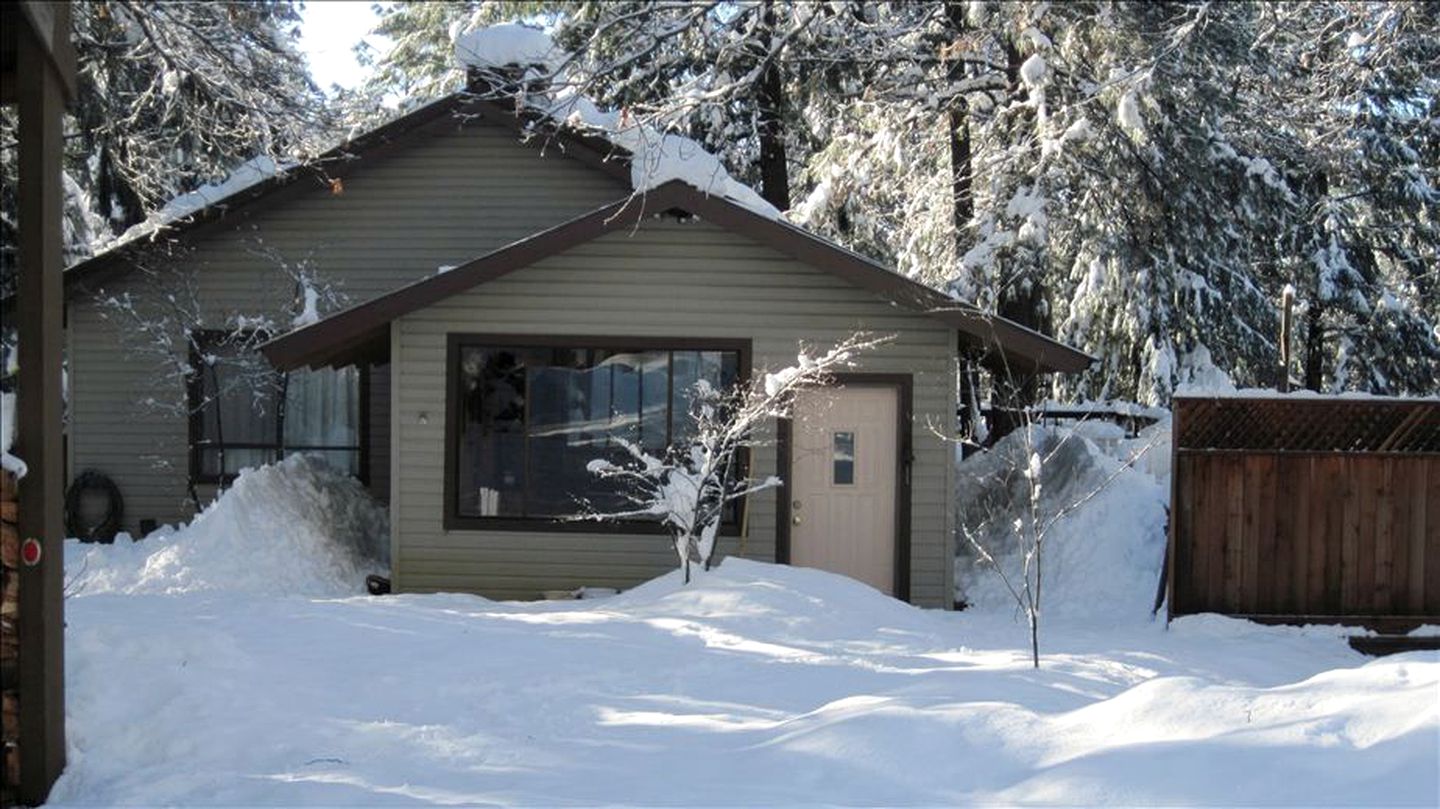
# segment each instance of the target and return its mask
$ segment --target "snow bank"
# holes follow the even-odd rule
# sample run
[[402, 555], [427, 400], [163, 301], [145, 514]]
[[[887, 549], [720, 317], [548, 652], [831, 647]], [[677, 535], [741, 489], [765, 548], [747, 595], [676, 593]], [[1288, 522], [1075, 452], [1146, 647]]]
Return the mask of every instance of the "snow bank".
[[[1108, 436], [1112, 454], [1108, 454], [1093, 440], [1112, 425], [1087, 424], [1079, 428], [1029, 427], [1034, 449], [1043, 460], [1040, 477], [1040, 512], [1042, 524], [1098, 490], [1088, 502], [1058, 520], [1047, 536], [1043, 556], [1041, 610], [1049, 618], [1082, 622], [1119, 623], [1148, 620], [1160, 576], [1165, 542], [1167, 487], [1137, 466], [1153, 454], [1168, 456], [1168, 422], [1162, 422], [1132, 441]], [[979, 561], [964, 531], [974, 533], [1015, 581], [1019, 581], [1022, 558], [1015, 528], [1016, 520], [1027, 520], [1030, 489], [1023, 474], [1031, 448], [1022, 429], [1004, 437], [990, 450], [967, 459], [958, 466], [956, 497], [961, 533], [957, 539], [956, 596], [979, 610], [1013, 611], [1015, 603], [998, 575]]]
[[1031, 669], [1020, 629], [1005, 615], [916, 609], [848, 579], [819, 571], [730, 559], [686, 586], [672, 573], [618, 596], [590, 601], [503, 603], [456, 594], [317, 600], [200, 593], [163, 597], [87, 593], [66, 602], [68, 763], [49, 805], [635, 805], [1308, 805], [1436, 804], [1440, 772], [1440, 654], [1410, 654], [1368, 662], [1337, 637], [1210, 616], [1107, 630], [1069, 629], [1045, 635], [1043, 668]]
[[176, 594], [197, 591], [221, 591], [273, 595], [337, 596], [362, 593], [365, 575], [382, 571], [379, 561], [388, 555], [388, 520], [385, 512], [354, 479], [313, 458], [295, 455], [277, 464], [243, 471], [231, 487], [190, 523], [177, 530], [166, 527], [133, 544], [123, 533], [113, 545], [84, 544], [71, 539], [66, 546], [66, 593]]
[[[600, 136], [631, 154], [631, 180], [634, 190], [641, 193], [673, 180], [679, 180], [708, 194], [726, 198], [768, 218], [779, 219], [782, 213], [747, 185], [734, 179], [718, 158], [693, 139], [640, 124], [619, 111], [603, 110], [559, 77], [554, 83], [562, 88], [551, 94], [537, 93], [526, 95], [523, 102], [562, 125]], [[468, 31], [455, 38], [456, 57], [463, 65], [483, 69], [539, 66], [553, 73], [570, 58], [543, 31], [518, 24], [504, 24]]]

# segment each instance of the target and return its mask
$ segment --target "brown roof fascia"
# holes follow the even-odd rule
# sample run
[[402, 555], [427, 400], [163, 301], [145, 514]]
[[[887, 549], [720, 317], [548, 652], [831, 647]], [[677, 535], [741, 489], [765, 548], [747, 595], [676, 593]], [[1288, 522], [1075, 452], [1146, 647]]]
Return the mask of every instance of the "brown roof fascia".
[[342, 144], [306, 164], [239, 191], [157, 231], [152, 237], [137, 239], [72, 265], [65, 272], [67, 291], [81, 284], [94, 286], [130, 269], [127, 260], [139, 252], [182, 235], [198, 236], [237, 216], [254, 214], [306, 192], [328, 189], [328, 180], [346, 177], [357, 168], [371, 164], [403, 148], [414, 138], [430, 132], [450, 120], [471, 117], [510, 128], [525, 142], [543, 150], [552, 143], [558, 144], [563, 153], [630, 185], [629, 152], [596, 136], [552, 126], [540, 113], [520, 112], [497, 101], [459, 92], [421, 107]]
[[991, 355], [991, 365], [1016, 373], [1083, 370], [1092, 362], [1088, 355], [998, 317], [993, 317], [794, 226], [756, 214], [732, 202], [706, 194], [677, 180], [640, 195], [629, 197], [488, 254], [441, 275], [424, 279], [268, 342], [260, 350], [281, 371], [330, 363], [347, 347], [372, 335], [393, 319], [583, 243], [612, 230], [638, 222], [644, 216], [678, 207], [835, 275], [900, 306], [927, 314], [962, 332], [987, 350], [1000, 349]]
[[829, 272], [898, 305], [925, 313], [950, 325], [986, 351], [998, 346], [1002, 353], [991, 357], [991, 365], [999, 370], [1017, 373], [1082, 371], [1094, 361], [1090, 356], [1009, 320], [986, 313], [971, 304], [950, 297], [930, 287], [899, 274], [859, 254], [788, 223], [771, 219], [728, 201], [695, 191], [682, 207], [708, 221], [714, 222], [806, 263]]

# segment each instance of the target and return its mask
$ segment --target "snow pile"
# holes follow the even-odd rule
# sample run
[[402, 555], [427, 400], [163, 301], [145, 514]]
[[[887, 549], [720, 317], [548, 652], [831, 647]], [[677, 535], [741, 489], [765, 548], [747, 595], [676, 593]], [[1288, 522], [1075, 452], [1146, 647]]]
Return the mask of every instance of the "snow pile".
[[28, 470], [26, 464], [19, 458], [10, 453], [15, 436], [16, 429], [16, 395], [12, 392], [2, 392], [0, 396], [0, 467], [14, 474], [17, 479], [24, 477]]
[[1229, 375], [1215, 363], [1211, 354], [1205, 345], [1197, 345], [1194, 350], [1185, 354], [1181, 360], [1175, 395], [1205, 395], [1221, 393], [1233, 393], [1237, 388]]
[[[781, 213], [747, 185], [734, 179], [718, 158], [693, 139], [638, 123], [620, 111], [603, 110], [561, 78], [555, 81], [561, 88], [550, 94], [534, 93], [524, 96], [524, 103], [560, 124], [596, 135], [631, 153], [631, 186], [640, 193], [676, 179], [708, 194], [723, 197], [770, 219], [780, 219]], [[469, 31], [455, 38], [456, 56], [466, 66], [486, 70], [508, 67], [530, 68], [539, 67], [553, 73], [570, 58], [542, 31], [522, 25], [505, 24]]]
[[539, 29], [516, 23], [506, 23], [472, 30], [454, 38], [456, 57], [461, 64], [479, 68], [504, 68], [508, 66], [540, 66], [551, 72], [558, 69], [569, 56], [557, 47], [549, 35]]
[[388, 521], [385, 512], [354, 479], [313, 458], [295, 455], [277, 464], [242, 471], [233, 485], [189, 524], [178, 529], [164, 528], [133, 544], [123, 534], [114, 545], [66, 543], [67, 593], [186, 593], [196, 591], [223, 591], [273, 595], [339, 596], [362, 593], [365, 575], [382, 571], [379, 561], [388, 554]]
[[1017, 520], [1028, 526], [1031, 487], [1025, 473], [1037, 455], [1040, 461], [1038, 518], [1042, 525], [1060, 516], [1046, 535], [1043, 553], [1041, 610], [1048, 617], [1084, 622], [1119, 623], [1148, 620], [1160, 577], [1165, 541], [1167, 488], [1154, 477], [1102, 450], [1092, 437], [1107, 441], [1115, 454], [1127, 460], [1168, 453], [1168, 421], [1129, 441], [1108, 432], [1113, 425], [1087, 424], [1080, 428], [1031, 426], [1011, 433], [990, 449], [958, 464], [956, 494], [960, 532], [957, 542], [956, 579], [957, 598], [980, 610], [1012, 611], [1015, 603], [997, 573], [980, 562], [966, 534], [973, 534], [1002, 565], [1013, 582], [1021, 581], [1022, 552], [1016, 529]]
[[1436, 804], [1440, 796], [1440, 655], [1416, 653], [1367, 662], [1333, 633], [1259, 626], [1212, 615], [1098, 631], [1078, 627], [1045, 635], [1043, 668], [1031, 670], [1021, 629], [1006, 615], [916, 609], [839, 575], [730, 558], [685, 586], [674, 572], [615, 597], [586, 601], [501, 603], [455, 594], [316, 600], [194, 593], [163, 598], [85, 593], [66, 601], [68, 762], [48, 805], [628, 805], [1255, 805]]

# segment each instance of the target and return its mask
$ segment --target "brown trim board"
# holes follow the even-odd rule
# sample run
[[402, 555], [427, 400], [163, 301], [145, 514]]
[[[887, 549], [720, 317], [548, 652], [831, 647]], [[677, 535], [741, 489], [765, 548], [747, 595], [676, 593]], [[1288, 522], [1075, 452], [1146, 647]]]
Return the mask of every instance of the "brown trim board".
[[676, 179], [643, 194], [632, 195], [466, 263], [446, 273], [420, 280], [268, 342], [260, 350], [280, 369], [334, 364], [338, 347], [376, 338], [389, 321], [619, 229], [633, 226], [647, 216], [675, 209], [684, 210], [838, 277], [895, 304], [940, 321], [962, 333], [972, 342], [999, 349], [991, 352], [992, 364], [1019, 372], [1077, 372], [1091, 365], [1091, 356], [997, 316], [987, 315], [972, 305], [954, 299], [795, 226], [759, 215], [733, 202], [707, 194]]
[[[913, 461], [913, 376], [909, 374], [883, 373], [838, 373], [833, 375], [835, 387], [893, 387], [898, 393], [898, 410], [896, 469], [895, 546], [895, 597], [910, 602], [911, 532], [911, 516], [912, 496], [910, 469]], [[777, 475], [781, 478], [776, 511], [776, 563], [789, 564], [791, 549], [791, 510], [792, 494], [790, 481], [793, 475], [793, 426], [791, 418], [777, 420]]]

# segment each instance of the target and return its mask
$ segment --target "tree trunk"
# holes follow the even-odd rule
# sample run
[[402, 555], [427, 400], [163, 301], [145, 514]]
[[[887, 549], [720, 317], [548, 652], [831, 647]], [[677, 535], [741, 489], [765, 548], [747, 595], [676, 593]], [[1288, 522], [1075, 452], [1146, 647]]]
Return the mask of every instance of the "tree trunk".
[[[949, 150], [953, 206], [954, 233], [957, 245], [957, 255], [963, 252], [966, 245], [966, 230], [974, 212], [972, 189], [972, 149], [970, 132], [968, 126], [968, 105], [965, 98], [958, 96], [952, 99], [948, 114]], [[951, 36], [957, 39], [965, 32], [964, 5], [956, 0], [947, 0], [946, 11]], [[953, 81], [964, 79], [964, 67], [957, 59], [949, 71], [949, 78]]]
[[1032, 667], [1038, 670], [1040, 663], [1038, 644], [1038, 617], [1033, 612], [1028, 614], [1031, 641], [1032, 661]]
[[1319, 302], [1317, 293], [1310, 303], [1306, 312], [1306, 326], [1304, 372], [1304, 384], [1307, 389], [1320, 392], [1323, 381], [1324, 359], [1324, 346], [1323, 321], [1324, 307]]
[[779, 53], [772, 53], [775, 21], [773, 4], [767, 0], [762, 13], [762, 23], [767, 51], [761, 56], [764, 66], [760, 82], [757, 112], [760, 147], [759, 166], [761, 175], [762, 197], [782, 212], [791, 208], [783, 115], [785, 105], [783, 77], [779, 63]]
[[953, 100], [949, 114], [949, 138], [953, 208], [953, 221], [958, 257], [967, 245], [968, 225], [974, 214], [974, 206], [972, 190], [972, 152], [970, 132], [968, 126], [968, 110], [966, 102], [962, 97]]
[[[1323, 382], [1325, 342], [1323, 320], [1326, 309], [1320, 298], [1320, 284], [1317, 278], [1306, 313], [1306, 325], [1304, 371], [1304, 386], [1310, 390], [1320, 392]], [[1317, 171], [1309, 178], [1308, 189], [1312, 196], [1312, 202], [1323, 200], [1328, 194], [1328, 176], [1322, 171]], [[1311, 222], [1310, 237], [1312, 246], [1320, 244], [1323, 237], [1323, 230]]]

